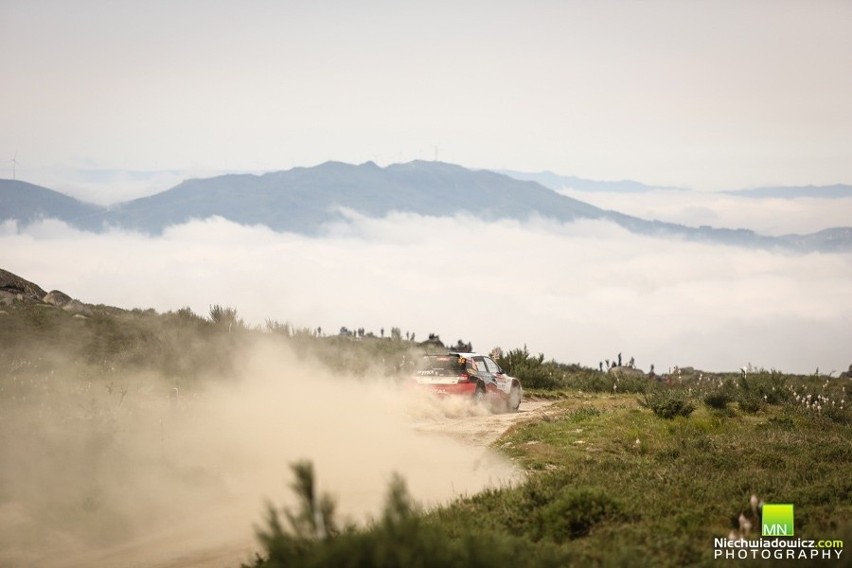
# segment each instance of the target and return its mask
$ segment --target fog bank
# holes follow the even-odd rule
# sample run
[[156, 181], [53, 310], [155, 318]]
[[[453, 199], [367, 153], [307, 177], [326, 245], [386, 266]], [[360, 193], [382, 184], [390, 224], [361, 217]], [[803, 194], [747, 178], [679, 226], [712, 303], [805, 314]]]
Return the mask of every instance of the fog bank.
[[187, 306], [204, 315], [212, 304], [235, 307], [245, 320], [261, 325], [267, 318], [334, 334], [342, 326], [387, 334], [394, 325], [423, 339], [432, 331], [448, 342], [464, 339], [480, 350], [523, 346], [564, 362], [578, 362], [592, 366], [621, 352], [646, 370], [653, 362], [659, 372], [675, 365], [690, 365], [710, 370], [733, 370], [747, 364], [796, 372], [844, 370], [850, 363], [852, 339], [852, 254], [797, 254], [641, 237], [606, 222], [583, 221], [569, 224], [503, 221], [488, 223], [468, 217], [436, 218], [399, 214], [382, 219], [369, 219], [354, 215], [319, 238], [275, 233], [263, 227], [244, 227], [216, 218], [173, 227], [156, 239], [125, 231], [93, 236], [49, 220], [18, 232], [13, 224], [4, 224], [0, 238], [4, 267], [49, 289], [58, 288], [86, 302], [166, 310]]

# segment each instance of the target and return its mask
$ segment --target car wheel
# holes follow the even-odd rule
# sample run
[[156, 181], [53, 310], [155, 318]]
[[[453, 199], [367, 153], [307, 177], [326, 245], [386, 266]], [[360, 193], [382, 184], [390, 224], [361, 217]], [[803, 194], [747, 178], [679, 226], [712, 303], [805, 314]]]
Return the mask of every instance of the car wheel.
[[474, 404], [480, 404], [484, 403], [486, 393], [485, 386], [480, 382], [477, 386], [473, 396], [473, 400]]
[[516, 386], [513, 386], [510, 391], [507, 401], [507, 410], [511, 412], [516, 412], [519, 408], [521, 401], [521, 394], [520, 387]]

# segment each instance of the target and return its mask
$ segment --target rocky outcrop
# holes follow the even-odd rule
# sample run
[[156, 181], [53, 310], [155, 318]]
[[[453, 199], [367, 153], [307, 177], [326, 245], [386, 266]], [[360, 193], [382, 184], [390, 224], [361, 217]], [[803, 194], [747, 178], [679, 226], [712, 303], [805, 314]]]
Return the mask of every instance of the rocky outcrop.
[[1, 268], [0, 271], [0, 302], [5, 298], [13, 298], [19, 301], [32, 301], [41, 302], [47, 294], [44, 290], [35, 284]]
[[72, 298], [66, 294], [62, 292], [57, 290], [53, 290], [42, 298], [42, 302], [60, 307], [66, 306], [70, 302], [72, 302]]
[[81, 302], [58, 290], [53, 290], [48, 293], [37, 285], [6, 270], [0, 269], [0, 306], [10, 306], [17, 302], [27, 303], [60, 308], [72, 314], [83, 316], [91, 316], [93, 312], [90, 306]]

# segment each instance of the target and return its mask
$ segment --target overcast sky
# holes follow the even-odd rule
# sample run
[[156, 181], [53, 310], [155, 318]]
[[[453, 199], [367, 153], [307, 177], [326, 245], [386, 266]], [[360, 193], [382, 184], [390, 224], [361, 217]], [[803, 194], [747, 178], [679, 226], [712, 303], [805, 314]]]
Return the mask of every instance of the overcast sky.
[[[2, 177], [11, 177], [11, 160], [17, 153], [17, 177], [74, 190], [71, 169], [201, 172], [273, 170], [312, 165], [331, 159], [355, 163], [372, 160], [380, 164], [436, 157], [470, 167], [545, 170], [597, 179], [624, 179], [713, 190], [770, 184], [852, 183], [852, 3], [845, 1], [617, 1], [347, 2], [237, 1], [0, 0], [0, 152]], [[147, 185], [169, 184], [171, 177], [147, 182], [102, 184], [100, 192], [145, 192]], [[87, 197], [102, 203], [118, 199], [89, 191]]]

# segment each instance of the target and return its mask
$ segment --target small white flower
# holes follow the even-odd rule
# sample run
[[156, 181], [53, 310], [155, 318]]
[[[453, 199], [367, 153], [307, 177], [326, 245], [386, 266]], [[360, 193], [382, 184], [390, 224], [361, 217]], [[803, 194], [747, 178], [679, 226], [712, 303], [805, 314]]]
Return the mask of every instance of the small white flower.
[[738, 520], [739, 520], [740, 532], [746, 535], [750, 532], [752, 525], [750, 521], [746, 518], [744, 514], [741, 513]]

